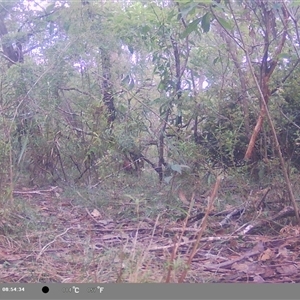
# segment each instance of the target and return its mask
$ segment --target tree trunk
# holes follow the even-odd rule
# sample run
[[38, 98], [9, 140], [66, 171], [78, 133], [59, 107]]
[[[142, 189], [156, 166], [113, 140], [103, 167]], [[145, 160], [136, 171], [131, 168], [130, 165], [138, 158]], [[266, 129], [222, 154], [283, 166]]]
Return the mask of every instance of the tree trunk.
[[105, 49], [101, 48], [102, 71], [103, 77], [102, 81], [103, 97], [103, 101], [107, 108], [108, 112], [108, 123], [110, 126], [115, 119], [116, 115], [114, 101], [113, 93], [112, 88], [113, 88], [111, 80], [111, 67], [109, 55]]

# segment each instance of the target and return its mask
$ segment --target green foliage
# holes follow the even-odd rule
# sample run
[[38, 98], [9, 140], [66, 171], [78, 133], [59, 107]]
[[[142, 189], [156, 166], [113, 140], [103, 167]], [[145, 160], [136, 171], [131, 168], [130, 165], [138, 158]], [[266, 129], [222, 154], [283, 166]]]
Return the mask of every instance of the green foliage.
[[210, 24], [211, 14], [208, 12], [202, 17], [201, 22], [201, 26], [205, 34], [206, 33], [210, 30]]
[[202, 19], [201, 17], [196, 19], [195, 20], [188, 24], [188, 25], [184, 31], [181, 36], [181, 38], [185, 38], [191, 33], [195, 31], [197, 31], [199, 23], [203, 20]]
[[231, 22], [221, 17], [218, 17], [218, 20], [223, 27], [228, 30], [232, 30], [233, 28], [233, 26]]
[[[164, 5], [152, 2], [135, 1], [127, 5], [120, 3], [90, 1], [88, 5], [72, 1], [66, 5], [52, 2], [42, 10], [27, 9], [21, 1], [6, 2], [1, 13], [9, 32], [1, 38], [3, 43], [15, 47], [16, 41], [22, 42], [23, 49], [33, 49], [28, 56], [26, 52], [24, 63], [7, 65], [4, 59], [1, 65], [1, 110], [3, 114], [0, 126], [5, 129], [1, 139], [7, 141], [10, 135], [11, 145], [3, 143], [0, 150], [4, 170], [8, 170], [10, 146], [14, 156], [15, 172], [31, 170], [33, 178], [44, 172], [44, 180], [87, 180], [86, 175], [92, 170], [89, 176], [97, 178], [112, 170], [102, 166], [119, 160], [125, 152], [146, 153], [150, 147], [158, 143], [159, 137], [164, 136], [165, 159], [172, 175], [183, 175], [186, 165], [194, 171], [195, 165], [216, 164], [235, 166], [243, 157], [251, 132], [246, 132], [244, 109], [247, 102], [249, 112], [250, 130], [255, 126], [259, 108], [259, 97], [244, 61], [245, 57], [242, 49], [233, 43], [229, 45], [223, 36], [229, 33], [238, 40], [242, 40], [233, 29], [238, 25], [244, 41], [252, 49], [251, 61], [260, 62], [264, 41], [257, 31], [261, 21], [254, 12], [261, 9], [255, 4], [231, 3], [237, 21], [235, 25], [229, 3], [184, 1]], [[288, 77], [277, 96], [272, 96], [269, 104], [284, 154], [297, 166], [299, 130], [298, 109], [299, 111], [297, 71], [294, 77]], [[292, 68], [295, 57], [292, 43], [287, 41], [282, 52], [278, 54], [278, 66], [270, 84], [270, 88], [277, 87]], [[274, 157], [273, 146], [269, 128], [266, 124], [256, 143], [257, 158], [262, 159], [266, 152], [268, 157]], [[107, 124], [107, 108], [104, 100], [104, 76], [110, 88], [109, 95], [114, 103], [117, 118], [111, 129]], [[279, 35], [273, 35], [270, 51], [276, 48]], [[152, 161], [156, 164], [158, 160], [158, 151], [151, 148]], [[279, 17], [274, 15], [278, 30], [284, 29]], [[281, 4], [268, 5], [272, 11], [278, 11]], [[109, 73], [103, 68], [105, 54]], [[241, 87], [241, 69], [246, 87]], [[203, 77], [207, 86], [205, 90], [201, 86]], [[289, 34], [296, 38], [292, 26]], [[259, 68], [254, 64], [257, 73]]]

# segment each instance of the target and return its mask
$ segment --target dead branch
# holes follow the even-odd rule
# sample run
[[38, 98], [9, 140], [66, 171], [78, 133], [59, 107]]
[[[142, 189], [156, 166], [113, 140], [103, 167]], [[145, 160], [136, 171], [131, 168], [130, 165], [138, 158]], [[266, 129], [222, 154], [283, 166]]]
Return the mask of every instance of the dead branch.
[[292, 206], [287, 206], [282, 210], [271, 218], [267, 219], [261, 220], [256, 221], [252, 224], [247, 225], [246, 228], [238, 232], [235, 232], [235, 234], [239, 234], [243, 235], [247, 234], [257, 228], [260, 227], [264, 226], [266, 224], [272, 223], [277, 220], [288, 217], [292, 217], [295, 216], [295, 211]]

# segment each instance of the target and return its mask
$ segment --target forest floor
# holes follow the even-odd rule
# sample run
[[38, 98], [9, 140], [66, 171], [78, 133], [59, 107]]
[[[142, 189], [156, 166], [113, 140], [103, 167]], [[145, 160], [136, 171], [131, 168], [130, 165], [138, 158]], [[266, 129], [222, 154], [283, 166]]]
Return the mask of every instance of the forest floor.
[[186, 188], [171, 188], [167, 185], [158, 185], [152, 177], [141, 180], [134, 176], [125, 175], [110, 179], [92, 188], [80, 187], [75, 188], [52, 186], [41, 188], [27, 188], [19, 186], [15, 188], [13, 203], [8, 200], [0, 212], [0, 282], [5, 283], [61, 282], [65, 283], [157, 282], [178, 282], [183, 271], [188, 268], [184, 282], [300, 282], [300, 227], [293, 224], [293, 208], [284, 202], [284, 188], [279, 184], [256, 190], [244, 188], [239, 184], [232, 185], [232, 181], [223, 184], [208, 217], [207, 227], [201, 236], [200, 243], [189, 266], [187, 262], [202, 226], [201, 221], [205, 214], [209, 192], [204, 194], [205, 188], [199, 188], [194, 198], [195, 203], [187, 219], [188, 203], [192, 193]]

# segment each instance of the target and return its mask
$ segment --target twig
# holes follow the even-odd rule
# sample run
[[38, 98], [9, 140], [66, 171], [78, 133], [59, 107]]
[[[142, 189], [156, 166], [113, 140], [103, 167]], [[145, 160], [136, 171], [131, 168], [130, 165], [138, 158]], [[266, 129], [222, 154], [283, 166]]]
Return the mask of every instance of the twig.
[[50, 245], [54, 243], [57, 239], [59, 237], [65, 234], [71, 229], [73, 229], [73, 227], [69, 227], [71, 228], [68, 228], [62, 233], [54, 237], [54, 239], [50, 242], [45, 245], [41, 250], [39, 254], [37, 256], [36, 261], [38, 261], [41, 256]]
[[[180, 235], [177, 242], [175, 241], [173, 247], [169, 265], [168, 272], [166, 280], [166, 284], [170, 282], [171, 272], [173, 270], [174, 262], [176, 255], [177, 252], [180, 245], [179, 243], [181, 240], [186, 230], [187, 225], [190, 215], [192, 209], [194, 205], [195, 198], [195, 194], [193, 192], [192, 196], [187, 214], [185, 219], [184, 222], [181, 234]], [[180, 197], [184, 203], [187, 203], [188, 201], [182, 191], [180, 194]]]
[[57, 186], [53, 187], [50, 187], [52, 188], [46, 190], [42, 190], [26, 191], [13, 191], [14, 194], [36, 194], [41, 195], [43, 193], [51, 192], [58, 188]]
[[182, 273], [179, 279], [179, 283], [183, 282], [187, 274], [187, 273], [192, 261], [198, 250], [199, 245], [203, 234], [207, 226], [207, 222], [209, 214], [212, 210], [213, 208], [213, 204], [220, 186], [221, 180], [223, 179], [223, 175], [219, 175], [217, 178], [214, 188], [208, 202], [207, 209], [204, 217], [201, 224], [197, 237], [196, 242], [195, 242], [192, 250], [187, 261], [187, 267]]
[[253, 250], [245, 254], [239, 258], [238, 258], [234, 260], [229, 261], [214, 265], [205, 265], [204, 268], [207, 269], [216, 269], [228, 267], [237, 262], [250, 257], [261, 253], [263, 251], [259, 250]]

